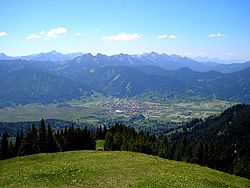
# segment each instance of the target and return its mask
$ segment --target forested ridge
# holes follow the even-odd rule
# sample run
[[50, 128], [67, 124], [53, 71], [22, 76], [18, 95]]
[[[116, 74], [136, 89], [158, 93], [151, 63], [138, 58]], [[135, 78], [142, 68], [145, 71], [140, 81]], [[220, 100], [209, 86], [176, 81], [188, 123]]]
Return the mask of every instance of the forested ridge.
[[1, 160], [12, 157], [39, 153], [75, 150], [90, 150], [95, 149], [95, 141], [98, 139], [105, 139], [104, 150], [116, 150], [140, 152], [153, 155], [157, 155], [164, 158], [192, 163], [194, 163], [241, 176], [250, 178], [250, 112], [250, 105], [237, 105], [225, 110], [220, 116], [212, 116], [204, 120], [196, 119], [182, 126], [182, 131], [173, 131], [170, 133], [166, 133], [164, 137], [157, 137], [151, 132], [138, 131], [133, 128], [121, 124], [117, 124], [109, 128], [100, 126], [95, 131], [91, 131], [86, 127], [82, 129], [78, 127], [76, 128], [73, 126], [54, 132], [49, 123], [46, 127], [44, 120], [41, 120], [40, 124], [37, 128], [34, 123], [24, 134], [23, 131], [17, 132], [15, 143], [8, 140], [8, 134], [7, 132], [2, 135], [1, 148]]

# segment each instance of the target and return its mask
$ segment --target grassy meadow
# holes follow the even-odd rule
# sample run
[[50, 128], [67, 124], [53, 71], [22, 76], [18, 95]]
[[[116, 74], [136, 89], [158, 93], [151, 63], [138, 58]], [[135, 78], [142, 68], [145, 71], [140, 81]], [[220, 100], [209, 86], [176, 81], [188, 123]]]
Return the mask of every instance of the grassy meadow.
[[250, 187], [250, 180], [192, 164], [167, 160], [154, 156], [139, 153], [127, 152], [118, 152], [77, 151], [65, 152], [49, 154], [40, 154], [29, 156], [13, 158], [8, 160], [0, 161], [0, 187], [188, 187], [190, 188], [195, 187], [199, 188], [206, 187]]

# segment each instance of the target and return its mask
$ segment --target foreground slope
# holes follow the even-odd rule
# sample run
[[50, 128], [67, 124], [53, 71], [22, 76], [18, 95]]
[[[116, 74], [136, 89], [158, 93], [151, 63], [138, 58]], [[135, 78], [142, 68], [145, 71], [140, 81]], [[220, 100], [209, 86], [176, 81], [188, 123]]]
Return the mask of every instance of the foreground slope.
[[4, 161], [0, 161], [0, 187], [56, 187], [66, 187], [70, 186], [83, 187], [250, 187], [250, 180], [242, 178], [196, 165], [172, 161], [144, 154], [129, 152], [107, 152], [85, 151], [75, 151], [73, 152], [67, 152], [48, 154], [41, 154], [10, 159]]

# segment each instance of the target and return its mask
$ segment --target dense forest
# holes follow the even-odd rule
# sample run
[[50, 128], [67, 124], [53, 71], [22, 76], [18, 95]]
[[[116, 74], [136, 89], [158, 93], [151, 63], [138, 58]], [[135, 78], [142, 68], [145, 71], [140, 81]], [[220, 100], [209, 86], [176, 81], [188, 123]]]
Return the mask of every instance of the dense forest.
[[0, 158], [5, 159], [18, 156], [28, 155], [47, 152], [49, 153], [54, 152], [76, 150], [91, 150], [95, 149], [95, 141], [94, 134], [86, 127], [82, 129], [78, 127], [76, 128], [72, 125], [70, 128], [66, 127], [60, 131], [58, 130], [55, 134], [52, 129], [50, 124], [46, 127], [44, 119], [42, 119], [38, 128], [36, 128], [35, 124], [28, 128], [27, 132], [24, 134], [22, 130], [16, 134], [15, 143], [9, 142], [8, 137], [8, 132], [3, 133], [2, 138], [0, 152]]
[[42, 119], [38, 128], [33, 124], [28, 129], [25, 134], [21, 131], [17, 133], [14, 144], [8, 138], [7, 132], [2, 135], [1, 146], [1, 159], [46, 152], [53, 152], [75, 150], [90, 150], [95, 149], [95, 140], [100, 139], [105, 140], [104, 149], [109, 150], [134, 151], [154, 155], [173, 160], [182, 161], [193, 163], [245, 177], [250, 179], [250, 105], [237, 105], [225, 110], [220, 116], [212, 116], [204, 120], [199, 119], [195, 119], [183, 126], [181, 132], [179, 129], [165, 133], [165, 136], [157, 137], [154, 133], [139, 131], [131, 127], [120, 124], [116, 124], [110, 128], [98, 126], [95, 131], [91, 131], [86, 127], [83, 129], [74, 126], [53, 132], [50, 123], [46, 126], [44, 120]]

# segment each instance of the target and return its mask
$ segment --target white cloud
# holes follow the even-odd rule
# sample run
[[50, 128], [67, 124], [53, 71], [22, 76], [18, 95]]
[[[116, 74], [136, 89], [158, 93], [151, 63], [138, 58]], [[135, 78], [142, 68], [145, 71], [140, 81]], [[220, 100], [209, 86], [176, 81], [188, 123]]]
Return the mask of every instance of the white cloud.
[[52, 38], [57, 38], [61, 35], [67, 33], [67, 29], [62, 27], [54, 29], [52, 29], [45, 34], [47, 37]]
[[36, 34], [32, 34], [28, 36], [27, 37], [28, 40], [40, 39], [42, 37], [40, 35]]
[[212, 33], [214, 34], [210, 34], [207, 36], [211, 38], [220, 37], [225, 37], [226, 35], [225, 34], [217, 33]]
[[103, 36], [102, 38], [103, 40], [114, 41], [131, 41], [138, 40], [140, 37], [141, 36], [137, 33], [130, 34], [124, 33], [120, 33], [116, 35]]
[[5, 32], [0, 32], [0, 37], [3, 37], [9, 35]]
[[74, 35], [79, 37], [80, 35], [81, 37], [82, 33], [77, 32], [75, 33], [74, 34]]
[[175, 35], [161, 35], [156, 38], [161, 39], [168, 39], [166, 38], [174, 39], [178, 37]]
[[38, 34], [32, 34], [26, 37], [29, 40], [37, 39], [48, 40], [52, 38], [53, 39], [61, 37], [59, 36], [66, 33], [67, 33], [67, 29], [63, 27], [59, 27], [59, 28], [49, 30], [48, 32], [43, 31], [43, 30]]
[[43, 35], [47, 32], [43, 31], [42, 31], [38, 34]]

